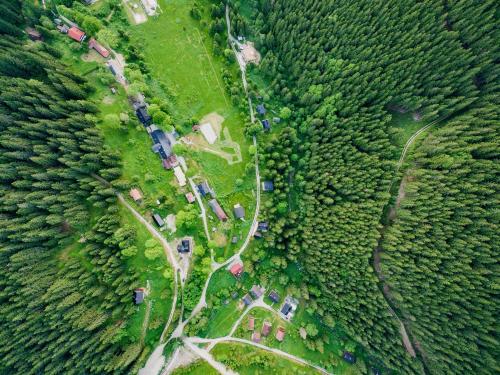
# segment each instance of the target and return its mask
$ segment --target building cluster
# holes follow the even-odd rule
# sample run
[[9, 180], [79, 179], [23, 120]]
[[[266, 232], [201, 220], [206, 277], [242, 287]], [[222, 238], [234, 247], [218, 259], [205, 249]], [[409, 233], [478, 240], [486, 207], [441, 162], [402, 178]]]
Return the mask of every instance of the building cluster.
[[[54, 23], [56, 24], [56, 28], [62, 33], [66, 35], [71, 39], [76, 41], [80, 43], [84, 42], [87, 37], [86, 33], [75, 23], [62, 16], [59, 18], [55, 18]], [[105, 58], [109, 58], [110, 52], [95, 39], [90, 37], [88, 44], [88, 48], [94, 50], [98, 53]]]
[[[267, 320], [264, 320], [262, 327], [260, 331], [255, 331], [255, 318], [250, 315], [248, 323], [248, 331], [252, 331], [252, 338], [251, 336], [252, 341], [256, 343], [260, 343], [260, 342], [263, 337], [267, 337], [271, 334], [272, 330], [272, 323]], [[278, 326], [275, 335], [276, 340], [280, 342], [284, 341], [286, 329], [282, 326]]]
[[[258, 105], [257, 104], [256, 110], [261, 119], [260, 121], [262, 125], [264, 131], [269, 132], [271, 129], [271, 121], [267, 118], [265, 118], [267, 111], [264, 104], [262, 103]], [[278, 117], [273, 117], [272, 121], [275, 123], [280, 123], [281, 119]]]

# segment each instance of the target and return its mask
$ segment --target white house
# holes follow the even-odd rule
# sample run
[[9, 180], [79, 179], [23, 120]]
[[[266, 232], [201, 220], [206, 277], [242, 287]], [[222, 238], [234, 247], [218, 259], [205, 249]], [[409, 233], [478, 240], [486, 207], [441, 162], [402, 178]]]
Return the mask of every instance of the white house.
[[173, 169], [175, 176], [177, 179], [180, 186], [185, 186], [186, 184], [186, 179], [185, 175], [180, 166], [177, 166], [173, 168]]
[[205, 138], [209, 144], [213, 144], [217, 140], [217, 136], [212, 127], [210, 123], [206, 123], [199, 126], [201, 127], [199, 128]]

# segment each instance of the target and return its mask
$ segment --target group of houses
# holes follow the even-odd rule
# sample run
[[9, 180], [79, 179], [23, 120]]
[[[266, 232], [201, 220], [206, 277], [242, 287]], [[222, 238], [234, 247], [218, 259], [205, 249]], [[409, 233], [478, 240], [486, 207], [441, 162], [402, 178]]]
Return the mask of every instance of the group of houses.
[[[258, 114], [262, 119], [260, 120], [264, 131], [269, 132], [271, 129], [271, 123], [269, 119], [268, 118], [264, 118], [267, 112], [267, 111], [264, 104], [262, 103], [258, 105], [257, 104], [256, 110]], [[282, 120], [278, 117], [273, 117], [272, 121], [275, 123], [280, 123], [281, 121]]]
[[173, 170], [175, 176], [180, 187], [187, 185], [187, 180], [183, 169], [179, 160], [173, 151], [173, 146], [175, 145], [178, 135], [175, 130], [169, 132], [165, 132], [156, 125], [152, 123], [152, 117], [148, 114], [146, 103], [141, 99], [137, 99], [132, 103], [137, 117], [146, 130], [152, 141], [152, 151], [157, 154], [158, 154], [163, 166], [167, 170]]
[[[255, 318], [251, 315], [248, 322], [248, 330], [252, 332], [252, 338], [251, 336], [252, 341], [256, 343], [260, 343], [262, 337], [268, 337], [272, 331], [272, 323], [267, 320], [264, 320], [262, 327], [260, 331], [255, 331]], [[283, 326], [279, 326], [275, 334], [276, 341], [283, 342], [285, 335], [285, 329]]]
[[[61, 18], [55, 18], [54, 23], [56, 24], [56, 28], [62, 33], [66, 34], [71, 39], [76, 41], [80, 43], [84, 42], [87, 37], [86, 33], [75, 23], [61, 16]], [[108, 59], [110, 52], [95, 39], [90, 37], [88, 44], [89, 49], [93, 49], [103, 57]]]

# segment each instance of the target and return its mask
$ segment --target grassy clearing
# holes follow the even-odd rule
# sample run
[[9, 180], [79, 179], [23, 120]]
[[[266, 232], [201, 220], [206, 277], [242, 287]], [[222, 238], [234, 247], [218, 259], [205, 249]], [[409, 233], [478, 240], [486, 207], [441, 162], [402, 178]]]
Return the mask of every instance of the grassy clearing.
[[395, 112], [391, 112], [392, 119], [389, 124], [395, 132], [394, 136], [392, 137], [395, 145], [402, 148], [411, 136], [419, 129], [426, 125], [427, 121], [415, 121], [412, 116], [410, 112], [405, 113]]
[[[236, 331], [235, 336], [251, 340], [252, 331], [247, 330], [249, 317], [251, 316], [255, 318], [255, 331], [261, 331], [264, 321], [271, 322], [272, 326], [271, 334], [266, 338], [262, 337], [261, 344], [271, 347], [276, 348], [288, 353], [293, 354], [332, 371], [336, 374], [341, 374], [352, 373], [352, 367], [340, 359], [343, 350], [342, 343], [339, 338], [332, 333], [329, 334], [326, 342], [321, 350], [315, 350], [308, 345], [307, 341], [301, 338], [299, 334], [300, 327], [309, 323], [315, 323], [319, 330], [317, 337], [325, 334], [323, 327], [318, 326], [318, 322], [308, 315], [304, 308], [298, 310], [292, 322], [285, 322], [277, 313], [273, 313], [261, 308], [257, 308], [251, 310], [243, 320], [240, 327]], [[280, 343], [275, 337], [276, 331], [280, 326], [286, 329], [286, 335], [284, 340]], [[358, 358], [358, 363], [362, 360]]]
[[319, 374], [319, 372], [313, 368], [302, 365], [266, 351], [255, 348], [247, 345], [230, 343], [232, 344], [219, 344], [211, 351], [215, 359], [226, 364], [227, 366], [243, 375], [268, 374], [315, 374]]
[[[151, 290], [147, 300], [152, 301], [152, 306], [145, 340], [146, 344], [152, 346], [159, 340], [163, 327], [167, 320], [171, 308], [173, 293], [172, 282], [163, 277], [163, 273], [168, 266], [168, 261], [163, 253], [161, 258], [154, 261], [149, 260], [144, 256], [145, 242], [152, 237], [147, 230], [141, 225], [137, 223], [137, 221], [127, 209], [121, 206], [120, 211], [122, 226], [131, 226], [136, 228], [137, 236], [136, 245], [138, 249], [137, 255], [128, 259], [128, 266], [130, 270], [138, 272], [140, 275], [141, 286], [145, 287], [149, 279]], [[146, 304], [139, 305], [137, 314], [135, 314], [133, 320], [129, 322], [128, 331], [135, 337], [136, 333], [141, 333]]]

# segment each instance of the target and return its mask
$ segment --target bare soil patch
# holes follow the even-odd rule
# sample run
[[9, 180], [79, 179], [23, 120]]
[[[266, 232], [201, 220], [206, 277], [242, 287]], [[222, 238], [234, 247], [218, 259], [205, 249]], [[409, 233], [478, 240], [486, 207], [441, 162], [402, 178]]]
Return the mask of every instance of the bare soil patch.
[[105, 61], [105, 59], [94, 50], [89, 50], [88, 52], [81, 55], [81, 60], [85, 61], [86, 62], [96, 62], [101, 63]]

